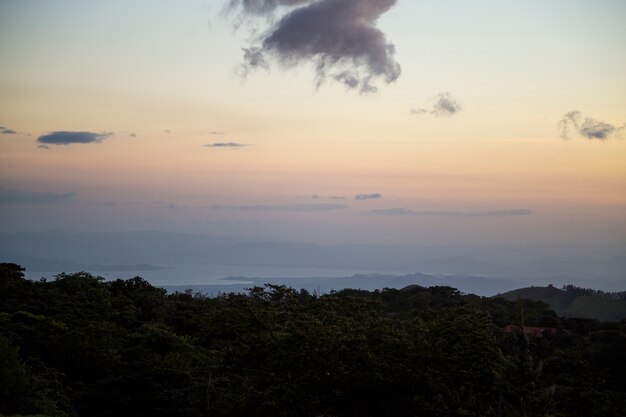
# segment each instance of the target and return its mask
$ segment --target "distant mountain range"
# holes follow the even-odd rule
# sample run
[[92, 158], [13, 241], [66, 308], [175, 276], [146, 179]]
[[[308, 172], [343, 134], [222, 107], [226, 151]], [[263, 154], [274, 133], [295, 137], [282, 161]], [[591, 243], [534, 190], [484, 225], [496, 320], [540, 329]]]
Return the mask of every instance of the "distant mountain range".
[[[175, 264], [190, 264], [258, 267], [281, 267], [335, 269], [366, 271], [397, 271], [399, 275], [419, 271], [425, 274], [461, 277], [467, 282], [471, 276], [479, 286], [492, 285], [497, 280], [515, 281], [523, 285], [572, 284], [613, 291], [626, 289], [626, 244], [570, 244], [549, 243], [526, 245], [501, 244], [497, 245], [457, 245], [416, 247], [370, 244], [321, 245], [301, 242], [288, 242], [248, 236], [212, 236], [152, 231], [118, 233], [82, 233], [46, 232], [0, 233], [0, 261], [20, 263], [30, 271], [59, 271], [83, 270], [94, 271], [133, 271], [149, 270]], [[498, 289], [504, 292], [512, 287]]]
[[[248, 288], [268, 284], [284, 285], [298, 290], [305, 289], [311, 292], [327, 293], [333, 290], [340, 290], [348, 288], [372, 291], [377, 289], [390, 288], [401, 289], [413, 285], [428, 287], [433, 286], [449, 286], [457, 289], [464, 293], [485, 296], [504, 293], [530, 285], [544, 285], [546, 279], [555, 285], [562, 286], [574, 283], [578, 284], [575, 277], [558, 277], [527, 279], [507, 279], [467, 275], [451, 275], [415, 273], [403, 275], [383, 274], [358, 274], [350, 276], [334, 278], [322, 277], [292, 278], [242, 277], [228, 277], [220, 280], [221, 284], [213, 285], [163, 285], [170, 292], [183, 292], [190, 289], [194, 292], [199, 292], [213, 296], [220, 293], [245, 292]], [[605, 282], [605, 287], [610, 284]]]
[[[327, 293], [333, 290], [337, 291], [348, 288], [372, 291], [377, 289], [390, 288], [400, 289], [411, 285], [430, 286], [450, 286], [456, 288], [465, 293], [484, 294], [493, 294], [499, 291], [507, 291], [522, 286], [521, 282], [513, 280], [504, 280], [471, 276], [458, 276], [415, 273], [403, 275], [377, 274], [358, 274], [346, 277], [331, 278], [325, 277], [293, 278], [267, 278], [229, 277], [222, 280], [223, 284], [215, 285], [167, 285], [163, 287], [170, 292], [183, 292], [189, 289], [195, 292], [199, 292], [214, 296], [220, 293], [245, 292], [247, 288], [268, 284], [283, 285], [299, 290], [304, 289], [310, 292]], [[228, 284], [227, 281], [249, 281], [245, 284], [238, 283]]]
[[552, 286], [546, 287], [532, 287], [513, 290], [496, 296], [510, 301], [514, 301], [518, 299], [526, 299], [546, 302], [559, 316], [566, 317], [581, 317], [609, 321], [618, 321], [626, 319], [626, 300], [613, 300], [595, 296], [583, 295], [578, 295], [574, 293], [556, 288]]

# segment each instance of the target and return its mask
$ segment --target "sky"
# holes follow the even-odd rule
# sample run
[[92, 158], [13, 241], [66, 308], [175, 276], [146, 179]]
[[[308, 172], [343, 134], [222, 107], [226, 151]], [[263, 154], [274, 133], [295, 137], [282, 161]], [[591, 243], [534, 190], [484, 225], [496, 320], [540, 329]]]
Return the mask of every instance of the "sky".
[[134, 0], [0, 1], [0, 232], [59, 230], [73, 232], [159, 230], [221, 235], [253, 235], [317, 243], [464, 244], [547, 242], [626, 242], [626, 1], [530, 0], [526, 1], [464, 0]]

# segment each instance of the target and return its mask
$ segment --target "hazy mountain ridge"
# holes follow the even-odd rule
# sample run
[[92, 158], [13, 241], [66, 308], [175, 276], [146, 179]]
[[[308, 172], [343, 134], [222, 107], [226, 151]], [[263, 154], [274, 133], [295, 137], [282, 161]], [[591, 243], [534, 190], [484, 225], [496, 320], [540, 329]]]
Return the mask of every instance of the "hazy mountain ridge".
[[[338, 291], [349, 288], [372, 291], [386, 288], [401, 289], [411, 285], [428, 286], [448, 286], [456, 288], [467, 294], [476, 294], [482, 296], [492, 296], [532, 285], [544, 285], [546, 278], [526, 279], [510, 279], [464, 275], [449, 275], [418, 273], [402, 275], [382, 274], [358, 274], [351, 276], [334, 278], [322, 277], [292, 278], [240, 277], [228, 277], [220, 280], [221, 284], [213, 285], [174, 284], [161, 286], [170, 292], [191, 290], [213, 296], [220, 293], [245, 292], [253, 286], [261, 286], [267, 283], [287, 286], [298, 290], [304, 289], [310, 292], [327, 293], [334, 290]], [[552, 277], [548, 281], [560, 286], [571, 284], [577, 281], [574, 277], [560, 276], [562, 277]], [[599, 286], [610, 287], [613, 283], [605, 281], [601, 281]], [[230, 280], [238, 283], [228, 284]]]
[[[190, 288], [212, 294], [227, 292], [242, 292], [252, 284], [261, 285], [268, 282], [320, 292], [350, 288], [368, 289], [399, 288], [409, 285], [449, 285], [467, 293], [489, 296], [525, 287], [551, 284], [559, 287], [568, 284], [614, 291], [626, 290], [626, 256], [620, 255], [621, 245], [542, 244], [530, 245], [461, 245], [418, 247], [369, 244], [322, 245], [297, 242], [274, 241], [255, 236], [208, 236], [194, 234], [145, 231], [118, 233], [86, 233], [78, 234], [59, 232], [0, 233], [0, 261], [17, 262], [31, 272], [48, 272], [47, 277], [52, 278], [52, 273], [86, 271], [96, 273], [109, 272], [108, 277], [122, 277], [126, 271], [150, 279], [150, 272], [168, 267], [168, 274], [159, 274], [158, 283], [174, 290]], [[222, 265], [220, 273], [211, 272], [204, 281], [202, 267], [193, 277], [185, 275], [185, 265]], [[335, 270], [336, 275], [290, 274], [289, 268]], [[264, 275], [262, 268], [277, 268], [279, 273]], [[357, 271], [377, 271], [386, 273], [352, 275]], [[30, 274], [33, 279], [40, 278], [35, 274]]]
[[522, 288], [507, 292], [496, 296], [511, 301], [522, 299], [546, 302], [559, 316], [566, 317], [581, 317], [609, 321], [618, 321], [626, 319], [626, 300], [612, 300], [597, 296], [579, 295], [551, 286], [546, 287], [534, 287]]
[[323, 245], [299, 242], [288, 242], [248, 236], [212, 236], [178, 233], [144, 231], [119, 233], [90, 233], [76, 234], [60, 232], [0, 233], [0, 256], [5, 260], [22, 263], [30, 270], [42, 270], [38, 263], [65, 262], [76, 264], [118, 265], [151, 264], [205, 264], [245, 266], [307, 267], [383, 271], [422, 271], [430, 273], [476, 275], [513, 278], [544, 277], [564, 275], [571, 277], [626, 282], [626, 245], [618, 244], [592, 245], [569, 244], [501, 245], [459, 245], [419, 247], [366, 244]]

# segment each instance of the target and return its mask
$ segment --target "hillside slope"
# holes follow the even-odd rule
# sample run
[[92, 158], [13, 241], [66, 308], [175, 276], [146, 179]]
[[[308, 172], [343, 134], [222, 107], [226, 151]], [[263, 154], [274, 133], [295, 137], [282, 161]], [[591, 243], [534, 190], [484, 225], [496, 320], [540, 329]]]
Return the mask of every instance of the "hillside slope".
[[545, 302], [560, 316], [565, 317], [578, 317], [589, 318], [607, 321], [619, 321], [626, 318], [626, 300], [612, 300], [600, 297], [583, 295], [577, 295], [573, 293], [550, 286], [546, 287], [533, 287], [523, 288], [497, 295], [494, 297], [503, 298], [509, 301], [514, 301], [518, 299], [526, 299]]

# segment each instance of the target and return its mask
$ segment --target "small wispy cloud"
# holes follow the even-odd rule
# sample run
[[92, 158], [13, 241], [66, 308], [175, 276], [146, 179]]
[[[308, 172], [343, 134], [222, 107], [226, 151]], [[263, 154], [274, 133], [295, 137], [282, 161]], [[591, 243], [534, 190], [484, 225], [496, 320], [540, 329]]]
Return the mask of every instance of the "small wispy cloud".
[[0, 204], [45, 204], [50, 203], [65, 202], [74, 200], [77, 194], [73, 192], [64, 193], [42, 192], [27, 191], [16, 189], [0, 189]]
[[614, 125], [588, 117], [584, 117], [580, 111], [571, 111], [564, 115], [559, 122], [560, 136], [564, 139], [571, 139], [573, 131], [581, 136], [591, 140], [595, 139], [603, 141], [613, 137], [619, 137], [622, 131], [626, 128], [626, 124], [619, 126]]
[[101, 133], [82, 131], [56, 131], [40, 136], [37, 140], [38, 143], [44, 145], [60, 145], [83, 144], [101, 143], [101, 142], [114, 134], [111, 132], [99, 132]]
[[[173, 202], [163, 201], [152, 201], [151, 204], [152, 204], [159, 207], [164, 208], [171, 210], [175, 210], [188, 209], [192, 208], [192, 206], [177, 203]], [[144, 204], [143, 202], [139, 201], [134, 201], [136, 202], [125, 203], [128, 205], [137, 205]]]
[[414, 115], [430, 114], [436, 117], [449, 117], [459, 113], [462, 109], [462, 105], [447, 92], [443, 92], [432, 98], [432, 103], [431, 107], [414, 109], [410, 110], [410, 113]]
[[329, 211], [349, 208], [349, 206], [344, 204], [325, 204], [293, 204], [271, 205], [212, 205], [208, 207], [213, 210], [236, 210], [243, 211], [266, 212], [308, 212]]
[[129, 137], [137, 137], [136, 133], [131, 132], [131, 133], [128, 134]]
[[314, 195], [311, 196], [311, 198], [316, 200], [321, 199], [339, 200], [343, 200], [347, 199], [343, 196], [339, 196], [335, 195], [326, 196], [314, 194]]
[[354, 199], [357, 200], [364, 200], [377, 199], [381, 199], [383, 196], [381, 194], [377, 193], [373, 193], [371, 194], [358, 194], [354, 196]]
[[174, 203], [171, 203], [166, 206], [166, 207], [171, 210], [176, 210], [187, 209], [191, 207], [187, 205], [176, 204]]
[[208, 134], [221, 136], [226, 134], [226, 132], [222, 131], [212, 131]]
[[379, 209], [371, 210], [370, 213], [378, 215], [393, 216], [413, 216], [436, 217], [494, 217], [517, 216], [527, 216], [532, 214], [532, 211], [528, 209], [513, 209], [505, 210], [483, 211], [449, 211], [441, 210], [437, 211], [431, 210], [415, 210], [404, 208], [391, 208], [389, 209]]
[[84, 202], [85, 204], [91, 206], [112, 207], [117, 205], [118, 204], [116, 201], [104, 200], [88, 200]]
[[[246, 78], [253, 70], [270, 68], [268, 57], [274, 58], [284, 67], [291, 67], [306, 63], [313, 63], [316, 72], [315, 81], [317, 89], [328, 79], [335, 80], [349, 89], [355, 89], [362, 93], [371, 93], [377, 91], [374, 82], [380, 79], [388, 84], [395, 81], [401, 74], [401, 67], [395, 60], [395, 48], [377, 26], [378, 19], [396, 4], [398, 0], [229, 0], [228, 9], [240, 14], [240, 23], [248, 23], [259, 18], [264, 22], [269, 22], [270, 26], [255, 44], [243, 49], [244, 61], [239, 73]], [[283, 13], [276, 19], [277, 12]]]
[[203, 145], [204, 147], [217, 148], [238, 148], [251, 146], [251, 145], [234, 142], [216, 142], [218, 143], [207, 144]]
[[17, 134], [17, 131], [8, 128], [3, 126], [0, 126], [0, 134], [4, 134], [9, 135]]

